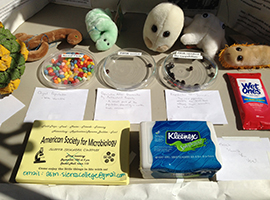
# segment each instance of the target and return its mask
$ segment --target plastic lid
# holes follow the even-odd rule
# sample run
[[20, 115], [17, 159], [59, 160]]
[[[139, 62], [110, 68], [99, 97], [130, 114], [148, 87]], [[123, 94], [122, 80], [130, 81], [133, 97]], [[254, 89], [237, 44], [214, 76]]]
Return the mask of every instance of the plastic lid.
[[138, 49], [130, 48], [128, 49], [121, 49], [115, 52], [107, 57], [104, 62], [103, 69], [101, 72], [101, 76], [105, 83], [109, 86], [116, 89], [121, 90], [134, 90], [140, 88], [146, 87], [153, 80], [156, 69], [156, 64], [153, 58], [147, 53]]
[[209, 86], [214, 82], [217, 76], [218, 72], [217, 63], [212, 59], [204, 53], [199, 51], [188, 49], [180, 49], [182, 50], [175, 51], [168, 55], [164, 61], [163, 65], [159, 71], [159, 76], [164, 85], [171, 89], [178, 90], [192, 91], [196, 91], [207, 88]]
[[39, 67], [38, 72], [38, 77], [42, 84], [48, 87], [60, 89], [72, 89], [83, 85], [88, 84], [94, 75], [95, 65], [95, 60], [91, 54], [91, 53], [85, 50], [77, 48], [70, 49], [64, 49], [51, 54], [43, 61]]

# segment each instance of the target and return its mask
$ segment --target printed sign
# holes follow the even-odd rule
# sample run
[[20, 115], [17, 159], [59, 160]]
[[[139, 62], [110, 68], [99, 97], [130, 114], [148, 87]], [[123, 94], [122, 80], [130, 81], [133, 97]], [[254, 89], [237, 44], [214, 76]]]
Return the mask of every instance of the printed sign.
[[51, 184], [105, 184], [120, 185], [127, 184], [129, 180], [128, 174], [129, 162], [128, 156], [129, 152], [128, 146], [129, 142], [129, 131], [130, 123], [127, 121], [55, 121], [45, 120], [43, 121], [35, 121], [16, 177], [16, 182]]

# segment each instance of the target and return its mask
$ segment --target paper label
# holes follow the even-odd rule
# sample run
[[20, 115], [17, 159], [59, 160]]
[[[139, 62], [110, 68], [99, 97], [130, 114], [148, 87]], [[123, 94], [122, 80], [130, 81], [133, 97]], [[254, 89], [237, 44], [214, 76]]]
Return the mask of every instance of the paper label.
[[187, 52], [177, 51], [173, 54], [173, 58], [177, 58], [188, 59], [203, 59], [203, 57], [200, 52]]
[[118, 55], [125, 56], [140, 56], [143, 54], [140, 52], [118, 52]]
[[61, 58], [83, 58], [84, 54], [77, 54], [68, 53], [60, 55], [63, 57]]

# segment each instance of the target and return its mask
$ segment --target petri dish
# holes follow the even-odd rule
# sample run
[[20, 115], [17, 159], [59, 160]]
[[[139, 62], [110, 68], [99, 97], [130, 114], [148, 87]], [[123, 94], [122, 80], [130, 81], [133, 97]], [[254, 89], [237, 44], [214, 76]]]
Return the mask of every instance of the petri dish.
[[159, 73], [159, 77], [162, 83], [166, 86], [171, 89], [177, 90], [192, 91], [197, 91], [208, 88], [209, 86], [213, 84], [216, 79], [218, 73], [218, 69], [217, 65], [214, 60], [204, 53], [203, 52], [189, 49], [182, 49], [175, 51], [168, 55], [165, 59], [160, 69]]
[[90, 52], [83, 49], [77, 48], [71, 48], [67, 49], [60, 50], [55, 52], [50, 55], [42, 62], [37, 71], [40, 82], [44, 85], [48, 87], [59, 89], [73, 89], [89, 83], [94, 76], [95, 72], [95, 60], [93, 56]]
[[109, 86], [116, 89], [121, 90], [134, 90], [145, 87], [151, 83], [155, 76], [156, 68], [156, 64], [154, 58], [146, 52], [139, 49], [131, 48], [121, 49], [117, 51], [106, 57], [103, 65], [102, 76], [104, 82]]

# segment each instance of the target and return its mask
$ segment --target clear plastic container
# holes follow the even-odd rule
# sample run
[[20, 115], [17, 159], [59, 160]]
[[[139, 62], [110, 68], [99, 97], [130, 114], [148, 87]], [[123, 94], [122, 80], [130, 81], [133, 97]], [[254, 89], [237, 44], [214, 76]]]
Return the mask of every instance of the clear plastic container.
[[153, 58], [147, 53], [139, 49], [131, 48], [126, 49], [121, 49], [115, 52], [107, 57], [104, 62], [103, 69], [101, 72], [101, 76], [104, 82], [109, 86], [116, 89], [125, 91], [128, 90], [133, 90], [145, 87], [150, 84], [150, 82], [154, 79], [156, 70], [156, 64]]
[[204, 89], [210, 86], [214, 82], [216, 78], [218, 73], [218, 69], [217, 65], [214, 60], [204, 53], [199, 51], [187, 49], [180, 49], [182, 50], [175, 51], [168, 55], [165, 59], [161, 68], [160, 67], [159, 75], [160, 79], [164, 85], [171, 89], [177, 90], [192, 91], [196, 91]]
[[93, 77], [95, 73], [95, 69], [96, 61], [91, 53], [83, 49], [75, 48], [65, 49], [53, 53], [46, 58], [41, 64], [38, 69], [38, 77], [42, 84], [48, 87], [59, 89], [71, 89], [79, 87], [83, 85], [88, 84]]

